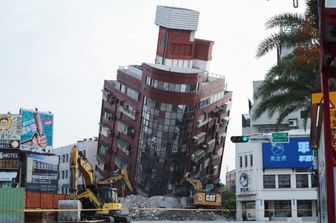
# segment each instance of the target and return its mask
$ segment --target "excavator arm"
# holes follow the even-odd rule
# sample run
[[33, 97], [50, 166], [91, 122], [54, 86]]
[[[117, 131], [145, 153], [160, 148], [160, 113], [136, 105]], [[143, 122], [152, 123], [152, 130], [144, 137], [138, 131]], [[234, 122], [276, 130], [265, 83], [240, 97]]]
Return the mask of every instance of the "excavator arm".
[[184, 180], [191, 184], [194, 188], [195, 191], [199, 191], [203, 190], [203, 186], [200, 180], [196, 179], [193, 178], [190, 172], [187, 172], [185, 175]]
[[124, 182], [123, 183], [122, 188], [122, 196], [126, 195], [125, 194], [125, 185], [127, 186], [128, 190], [132, 193], [134, 190], [130, 180], [129, 179], [127, 172], [125, 169], [120, 169], [122, 170], [118, 170], [113, 173], [118, 175], [113, 176], [103, 179], [100, 181], [99, 182], [100, 185], [105, 184], [112, 185], [117, 182], [120, 181]]
[[[90, 163], [81, 152], [76, 145], [72, 148], [71, 152], [70, 161], [70, 172], [71, 170], [70, 178], [71, 192], [75, 198], [79, 199], [83, 198], [87, 198], [91, 200], [91, 202], [93, 202], [96, 207], [101, 207], [101, 204], [90, 188], [94, 185], [94, 175], [92, 166]], [[82, 175], [85, 183], [86, 189], [85, 191], [79, 194], [78, 189], [78, 185], [79, 171]]]

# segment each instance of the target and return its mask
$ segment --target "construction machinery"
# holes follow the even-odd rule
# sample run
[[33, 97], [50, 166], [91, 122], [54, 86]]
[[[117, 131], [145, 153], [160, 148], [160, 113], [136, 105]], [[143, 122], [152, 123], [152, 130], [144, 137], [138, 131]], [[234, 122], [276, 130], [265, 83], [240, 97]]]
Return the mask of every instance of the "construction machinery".
[[187, 172], [184, 177], [184, 180], [192, 185], [192, 189], [188, 198], [188, 205], [193, 207], [202, 208], [212, 208], [221, 207], [222, 201], [222, 195], [213, 190], [208, 191], [208, 190], [203, 189], [203, 186], [200, 180], [193, 178], [193, 177], [190, 172]]
[[127, 188], [129, 193], [133, 193], [134, 191], [133, 187], [129, 178], [126, 170], [124, 169], [119, 169], [113, 172], [111, 177], [104, 178], [99, 181], [99, 185], [110, 185], [114, 186], [116, 183], [121, 182], [121, 188], [120, 192], [122, 197], [125, 197], [126, 191], [126, 186]]
[[[93, 170], [92, 166], [90, 163], [80, 151], [77, 146], [73, 146], [71, 151], [70, 162], [70, 191], [72, 199], [81, 202], [76, 202], [81, 204], [82, 208], [76, 207], [72, 207], [75, 209], [81, 209], [80, 218], [82, 218], [78, 220], [103, 220], [106, 222], [112, 222], [129, 223], [130, 221], [129, 217], [121, 215], [122, 205], [119, 201], [116, 190], [111, 184], [100, 184], [95, 182]], [[83, 188], [79, 189], [79, 175], [81, 172], [83, 179], [84, 183]], [[64, 205], [68, 208], [69, 208], [69, 205]], [[70, 204], [71, 200], [67, 203]]]

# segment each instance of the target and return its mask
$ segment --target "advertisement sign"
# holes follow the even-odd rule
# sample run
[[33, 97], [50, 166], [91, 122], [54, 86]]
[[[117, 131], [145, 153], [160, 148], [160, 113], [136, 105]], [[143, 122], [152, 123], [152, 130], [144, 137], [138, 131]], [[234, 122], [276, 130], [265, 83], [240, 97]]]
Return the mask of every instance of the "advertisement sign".
[[26, 185], [25, 187], [27, 191], [33, 191], [50, 192], [57, 193], [58, 177], [58, 156], [52, 156], [32, 154], [27, 154], [27, 162]]
[[21, 120], [20, 115], [16, 114], [0, 114], [0, 149], [8, 149], [12, 148], [17, 149], [19, 148], [20, 139], [21, 135]]
[[[336, 150], [336, 91], [332, 91], [334, 92], [329, 92], [329, 97], [330, 103], [329, 108], [330, 106], [330, 125], [332, 133], [332, 145], [335, 150]], [[319, 104], [323, 102], [323, 93], [316, 93], [312, 94], [312, 104]]]
[[0, 150], [0, 160], [19, 160], [20, 156], [19, 158], [19, 151], [15, 150], [6, 149], [4, 150]]
[[35, 152], [50, 153], [52, 152], [53, 134], [53, 114], [49, 113], [36, 111], [28, 110], [21, 109], [22, 124], [21, 143], [21, 150], [26, 150]]
[[263, 157], [263, 168], [313, 168], [313, 162], [314, 158], [313, 151], [309, 144], [309, 137], [301, 137], [299, 138], [290, 138], [288, 143], [262, 143]]

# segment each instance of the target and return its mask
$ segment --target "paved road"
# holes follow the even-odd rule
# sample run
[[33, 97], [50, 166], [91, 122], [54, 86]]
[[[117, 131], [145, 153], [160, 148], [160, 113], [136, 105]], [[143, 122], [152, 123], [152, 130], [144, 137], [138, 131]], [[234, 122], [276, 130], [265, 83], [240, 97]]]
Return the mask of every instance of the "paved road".
[[[188, 223], [220, 223], [231, 223], [235, 222], [236, 223], [261, 223], [261, 222], [265, 223], [265, 221], [133, 221], [131, 222], [138, 223]], [[270, 221], [273, 223], [289, 223], [286, 221]], [[317, 223], [315, 222], [303, 222], [306, 223]]]

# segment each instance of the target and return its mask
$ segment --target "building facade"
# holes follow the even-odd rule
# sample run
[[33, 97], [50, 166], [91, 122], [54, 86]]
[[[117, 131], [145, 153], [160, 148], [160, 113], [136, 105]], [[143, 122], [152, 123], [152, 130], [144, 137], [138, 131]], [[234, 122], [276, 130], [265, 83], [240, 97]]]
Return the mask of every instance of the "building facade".
[[[303, 121], [300, 115], [300, 111], [292, 113], [284, 119], [280, 126], [281, 132], [288, 134], [288, 141], [284, 142], [276, 142], [272, 138], [272, 134], [276, 133], [276, 115], [270, 118], [266, 114], [256, 120], [250, 119], [253, 115], [255, 107], [251, 106], [250, 113], [243, 115], [243, 134], [249, 135], [249, 141], [246, 143], [236, 143], [236, 186], [237, 208], [237, 220], [278, 221], [284, 221], [291, 220], [292, 222], [307, 221], [317, 221], [317, 174], [314, 168], [314, 156], [313, 151], [309, 144], [309, 130], [305, 130]], [[262, 82], [256, 80], [253, 84], [255, 92]]]
[[210, 65], [213, 41], [196, 39], [195, 34], [198, 24], [199, 12], [187, 9], [162, 6], [157, 6], [155, 24], [159, 26], [159, 30], [155, 63], [146, 63], [119, 68], [116, 81], [105, 81], [104, 85], [98, 149], [98, 162], [97, 169], [103, 176], [107, 176], [114, 169], [123, 168], [127, 169], [132, 182], [136, 187], [138, 192], [148, 196], [155, 195], [171, 194], [176, 191], [184, 175], [188, 171], [204, 183], [218, 183], [223, 155], [231, 102], [232, 93], [226, 90], [226, 84], [224, 76], [210, 73], [208, 70]]
[[[71, 145], [61, 146], [63, 147], [54, 148], [54, 152], [59, 158], [59, 167], [58, 188], [58, 193], [61, 194], [69, 194], [70, 186], [70, 157], [72, 148], [75, 144], [69, 144]], [[93, 168], [95, 168], [96, 162], [96, 155], [98, 142], [97, 137], [93, 137], [95, 138], [90, 138], [79, 141], [77, 141], [77, 146], [80, 151], [81, 151], [91, 164]], [[78, 181], [81, 185], [82, 180], [83, 180], [81, 176], [80, 176]]]
[[20, 161], [21, 157], [19, 149], [20, 144], [21, 128], [21, 118], [19, 114], [13, 114], [7, 113], [9, 114], [0, 114], [0, 188], [9, 187], [15, 187], [19, 186], [20, 180], [20, 173], [22, 170], [22, 166]]
[[236, 171], [234, 170], [230, 170], [232, 171], [227, 171], [226, 174], [226, 178], [225, 182], [226, 182], [225, 186], [231, 190], [229, 191], [235, 191], [236, 181]]

